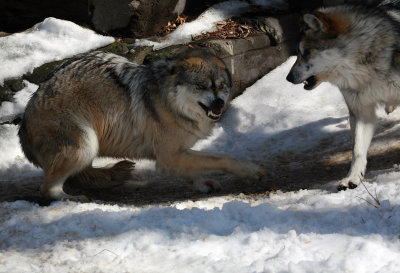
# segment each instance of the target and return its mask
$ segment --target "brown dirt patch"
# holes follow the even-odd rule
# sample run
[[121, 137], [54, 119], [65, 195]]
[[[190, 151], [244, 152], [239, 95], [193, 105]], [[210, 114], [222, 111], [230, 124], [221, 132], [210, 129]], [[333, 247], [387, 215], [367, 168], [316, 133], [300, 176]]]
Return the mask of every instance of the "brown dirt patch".
[[[194, 191], [190, 184], [175, 178], [166, 178], [162, 176], [150, 175], [148, 180], [135, 181], [129, 182], [124, 185], [110, 189], [85, 191], [74, 189], [66, 189], [73, 193], [84, 193], [95, 202], [103, 203], [124, 204], [139, 206], [158, 204], [167, 205], [177, 201], [196, 200], [206, 199], [215, 196], [241, 196], [247, 198], [253, 198], [264, 197], [278, 190], [286, 192], [307, 189], [322, 188], [335, 191], [337, 181], [345, 176], [349, 168], [351, 156], [350, 143], [338, 148], [332, 154], [329, 138], [320, 142], [318, 146], [311, 150], [295, 155], [289, 153], [279, 155], [267, 165], [274, 173], [260, 181], [247, 182], [230, 175], [217, 175], [212, 178], [222, 182], [222, 191], [205, 194]], [[395, 137], [391, 134], [377, 137], [370, 148], [367, 179], [372, 177], [375, 171], [392, 169], [393, 163], [399, 162], [399, 155], [400, 145]], [[0, 183], [0, 201], [28, 200], [44, 205], [49, 203], [41, 199], [38, 190], [43, 177], [37, 176], [30, 179], [29, 183], [18, 181], [14, 183]], [[385, 143], [384, 148], [375, 142]]]

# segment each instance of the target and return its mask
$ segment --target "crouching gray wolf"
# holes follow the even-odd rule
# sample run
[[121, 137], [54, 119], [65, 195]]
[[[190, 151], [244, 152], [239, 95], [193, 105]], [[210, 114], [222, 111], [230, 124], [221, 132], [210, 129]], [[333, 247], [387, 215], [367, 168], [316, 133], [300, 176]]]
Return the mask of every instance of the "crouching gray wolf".
[[207, 137], [214, 124], [228, 106], [231, 98], [231, 81], [230, 74], [221, 60], [205, 51], [192, 49], [175, 58], [156, 61], [148, 65], [139, 65], [117, 55], [98, 52], [79, 55], [68, 60], [60, 66], [49, 80], [40, 86], [27, 105], [19, 132], [20, 140], [24, 153], [29, 160], [44, 170], [45, 178], [40, 190], [44, 197], [52, 199], [87, 200], [85, 196], [72, 196], [64, 192], [63, 185], [67, 178], [74, 177], [82, 182], [94, 180], [110, 181], [128, 178], [133, 165], [129, 160], [122, 161], [110, 168], [94, 168], [90, 165], [95, 157], [142, 158], [155, 159], [157, 169], [192, 180], [199, 190], [206, 191], [219, 187], [217, 182], [204, 180], [200, 175], [205, 172], [214, 171], [230, 172], [241, 177], [259, 179], [266, 172], [263, 168], [253, 163], [240, 161], [226, 156], [189, 150], [197, 140]]
[[350, 124], [353, 141], [353, 150], [351, 167], [347, 177], [341, 180], [338, 186], [339, 190], [357, 187], [363, 178], [367, 162], [367, 152], [372, 139], [377, 118], [374, 110], [378, 104], [384, 105], [389, 113], [400, 101], [400, 13], [386, 4], [377, 8], [368, 8], [364, 6], [342, 6], [319, 9], [313, 13], [305, 14], [302, 18], [302, 38], [299, 44], [297, 60], [288, 75], [287, 80], [295, 84], [304, 83], [305, 90], [311, 90], [324, 81], [330, 82], [339, 87], [347, 104], [350, 115]]

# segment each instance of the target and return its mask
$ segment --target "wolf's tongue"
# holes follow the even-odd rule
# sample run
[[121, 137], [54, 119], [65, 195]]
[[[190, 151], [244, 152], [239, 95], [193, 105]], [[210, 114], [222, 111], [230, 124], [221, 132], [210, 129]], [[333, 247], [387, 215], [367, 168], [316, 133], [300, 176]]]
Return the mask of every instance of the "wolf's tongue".
[[219, 109], [211, 109], [212, 112], [217, 115], [221, 114], [221, 110]]

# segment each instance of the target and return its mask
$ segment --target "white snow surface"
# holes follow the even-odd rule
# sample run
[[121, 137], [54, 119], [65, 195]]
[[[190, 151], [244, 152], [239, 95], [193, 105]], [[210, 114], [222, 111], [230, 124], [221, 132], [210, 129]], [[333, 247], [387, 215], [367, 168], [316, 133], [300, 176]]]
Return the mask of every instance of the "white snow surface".
[[19, 76], [24, 73], [31, 72], [34, 68], [51, 61], [60, 60], [78, 53], [82, 53], [94, 48], [98, 48], [114, 42], [114, 38], [100, 35], [88, 29], [85, 29], [71, 22], [54, 18], [47, 18], [42, 22], [37, 24], [30, 29], [26, 31], [1, 38], [0, 41], [0, 58], [2, 62], [0, 66], [0, 85], [2, 85], [5, 79]]
[[[365, 186], [380, 199], [380, 205], [376, 205], [363, 187], [343, 192], [332, 192], [324, 190], [304, 190], [286, 193], [278, 192], [267, 197], [250, 199], [232, 195], [209, 198], [194, 202], [189, 200], [175, 203], [140, 207], [129, 205], [105, 205], [100, 201], [95, 203], [55, 202], [46, 208], [24, 201], [0, 203], [0, 272], [194, 272], [349, 272], [400, 272], [400, 173], [387, 171], [377, 176]], [[311, 92], [286, 82], [285, 77], [295, 58], [291, 59], [261, 79], [235, 100], [209, 138], [196, 144], [196, 149], [219, 151], [235, 157], [256, 160], [265, 160], [282, 151], [300, 152], [314, 146], [320, 139], [343, 132], [348, 136], [347, 111], [337, 88], [325, 83]], [[0, 124], [0, 183], [27, 183], [42, 172], [28, 163], [21, 151], [17, 135], [18, 126]], [[2, 104], [0, 108], [1, 115], [18, 114], [36, 87], [26, 82], [26, 87], [16, 95], [14, 106]], [[4, 47], [0, 57], [0, 70], [6, 66], [23, 73], [22, 65], [18, 58], [13, 60], [13, 47]], [[62, 24], [59, 29], [55, 28], [51, 32], [75, 32], [75, 25]], [[47, 53], [40, 44], [33, 44], [30, 50], [33, 56]], [[155, 168], [153, 163], [143, 163], [139, 168]], [[58, 58], [48, 49], [48, 61]], [[333, 144], [350, 140], [335, 138]], [[395, 111], [390, 117], [398, 118], [400, 111]], [[87, 42], [86, 37], [80, 37], [82, 46]], [[70, 54], [81, 52], [71, 50]]]
[[153, 49], [156, 50], [173, 45], [190, 43], [192, 41], [192, 37], [206, 33], [216, 31], [216, 23], [244, 13], [251, 10], [256, 7], [258, 8], [273, 8], [282, 9], [287, 8], [287, 1], [283, 0], [254, 0], [248, 1], [230, 0], [232, 1], [227, 1], [216, 4], [209, 8], [194, 20], [186, 23], [179, 27], [174, 31], [164, 37], [159, 41], [153, 41], [145, 39], [138, 39], [135, 43], [136, 46], [153, 46]]

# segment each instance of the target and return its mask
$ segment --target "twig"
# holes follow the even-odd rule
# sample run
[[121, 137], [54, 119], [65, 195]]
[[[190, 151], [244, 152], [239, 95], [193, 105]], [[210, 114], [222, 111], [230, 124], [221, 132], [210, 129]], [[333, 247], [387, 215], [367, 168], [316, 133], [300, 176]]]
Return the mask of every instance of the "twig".
[[103, 249], [103, 250], [92, 256], [90, 257], [95, 257], [100, 254], [107, 251], [108, 252], [112, 253], [113, 254], [117, 257], [121, 256], [117, 254], [112, 251], [107, 249]]
[[381, 203], [380, 205], [380, 202], [377, 197], [376, 188], [375, 191], [375, 197], [372, 195], [365, 185], [363, 181], [361, 181], [361, 182], [368, 193], [378, 205], [380, 208]]
[[365, 201], [366, 202], [376, 208], [378, 208], [380, 207], [376, 205], [366, 199], [362, 198], [363, 197], [355, 196], [358, 198]]

